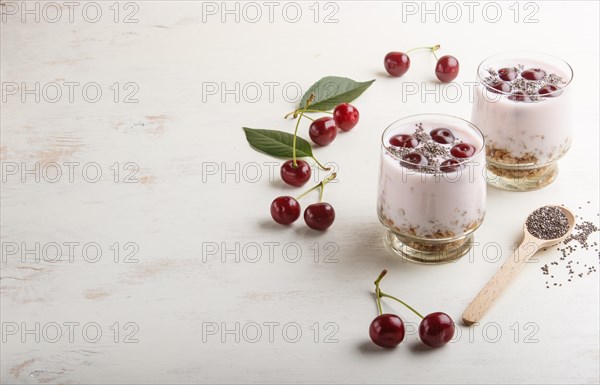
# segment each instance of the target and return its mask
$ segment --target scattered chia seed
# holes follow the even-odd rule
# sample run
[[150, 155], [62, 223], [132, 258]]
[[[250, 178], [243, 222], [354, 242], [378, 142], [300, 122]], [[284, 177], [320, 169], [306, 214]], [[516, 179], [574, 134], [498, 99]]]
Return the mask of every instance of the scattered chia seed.
[[569, 226], [567, 218], [563, 212], [558, 208], [554, 206], [544, 206], [534, 211], [526, 220], [526, 226], [529, 232], [536, 238], [545, 240], [559, 238], [567, 233]]
[[[576, 241], [580, 244], [583, 249], [587, 250], [590, 246], [587, 242], [589, 235], [599, 230], [592, 222], [587, 221], [583, 221], [582, 223], [576, 224], [574, 228], [575, 232], [567, 237], [564, 242], [566, 245], [572, 241]], [[598, 243], [595, 242], [591, 245], [594, 246]]]
[[[558, 259], [547, 264], [541, 267], [542, 274], [546, 279], [544, 284], [547, 288], [564, 286], [568, 283], [574, 283], [576, 277], [582, 278], [598, 272], [597, 265], [590, 264], [590, 260], [586, 258], [593, 252], [600, 262], [600, 255], [596, 247], [598, 242], [589, 237], [600, 230], [593, 222], [582, 220], [580, 214], [572, 232], [561, 242], [556, 249], [560, 253]], [[561, 261], [565, 261], [564, 270], [560, 267]], [[575, 260], [571, 257], [575, 257], [582, 260], [581, 265], [579, 260]], [[583, 211], [586, 208], [582, 207]]]

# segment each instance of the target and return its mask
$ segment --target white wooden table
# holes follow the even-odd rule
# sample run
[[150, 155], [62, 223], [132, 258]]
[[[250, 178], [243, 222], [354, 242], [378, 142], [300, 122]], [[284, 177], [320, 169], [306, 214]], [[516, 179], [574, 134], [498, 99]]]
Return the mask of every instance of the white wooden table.
[[[525, 269], [478, 327], [459, 327], [455, 340], [441, 350], [424, 350], [417, 340], [415, 317], [395, 303], [385, 302], [385, 310], [398, 312], [408, 324], [407, 340], [394, 351], [382, 351], [369, 341], [368, 326], [376, 314], [372, 282], [383, 267], [391, 271], [381, 286], [425, 312], [445, 311], [458, 321], [465, 306], [511, 253], [527, 213], [546, 203], [563, 203], [598, 224], [599, 29], [598, 2], [462, 3], [426, 3], [439, 14], [426, 14], [420, 2], [239, 3], [168, 1], [27, 3], [2, 1], [1, 33], [2, 112], [1, 117], [1, 318], [2, 324], [1, 381], [8, 383], [599, 383], [599, 277], [597, 272], [567, 282], [564, 261], [551, 272], [562, 286], [547, 288], [541, 266], [560, 259], [557, 250], [547, 250]], [[435, 111], [470, 118], [468, 83], [474, 81], [477, 63], [493, 53], [515, 49], [531, 49], [553, 53], [566, 59], [575, 68], [575, 139], [555, 183], [539, 192], [513, 193], [489, 189], [486, 221], [477, 232], [474, 252], [454, 264], [432, 266], [404, 263], [386, 252], [375, 210], [380, 132], [392, 121], [410, 114]], [[277, 176], [279, 161], [253, 151], [245, 141], [241, 126], [293, 130], [294, 122], [282, 120], [305, 88], [326, 74], [376, 81], [355, 103], [362, 115], [358, 126], [315, 154], [339, 170], [339, 181], [328, 186], [324, 195], [337, 211], [336, 223], [324, 234], [308, 230], [301, 221], [286, 229], [271, 222], [268, 209], [273, 197], [300, 192], [283, 185]], [[401, 79], [387, 78], [381, 65], [385, 52], [438, 43], [461, 61], [461, 72], [453, 89], [433, 82], [434, 59], [425, 53], [413, 54], [412, 69]], [[570, 256], [582, 265], [598, 267], [598, 252], [593, 248]], [[503, 12], [494, 24], [497, 8]], [[307, 123], [300, 131], [307, 138]]]

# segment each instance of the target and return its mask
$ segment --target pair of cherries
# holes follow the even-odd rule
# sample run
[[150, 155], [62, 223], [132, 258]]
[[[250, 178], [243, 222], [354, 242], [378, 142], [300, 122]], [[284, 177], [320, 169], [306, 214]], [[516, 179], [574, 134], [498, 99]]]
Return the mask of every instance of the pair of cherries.
[[[309, 128], [309, 135], [312, 141], [320, 146], [328, 146], [337, 136], [338, 128], [346, 132], [351, 130], [357, 125], [360, 115], [358, 109], [349, 103], [344, 103], [339, 105], [334, 109], [332, 117], [323, 117], [313, 120]], [[307, 183], [311, 176], [311, 169], [308, 163], [305, 161], [297, 159], [298, 160], [288, 160], [281, 165], [280, 172], [281, 177], [284, 182], [290, 185], [298, 187], [302, 186]], [[318, 110], [306, 110], [306, 112], [327, 112]], [[298, 113], [301, 109], [293, 112]]]
[[401, 77], [409, 70], [411, 62], [408, 53], [417, 50], [426, 49], [431, 51], [437, 60], [435, 71], [436, 76], [441, 82], [446, 83], [452, 82], [458, 75], [459, 71], [459, 62], [454, 56], [448, 55], [443, 56], [438, 59], [435, 53], [440, 47], [440, 45], [436, 45], [432, 47], [421, 47], [409, 50], [407, 53], [394, 51], [388, 53], [384, 59], [384, 66], [387, 72], [392, 76], [397, 77]]
[[359, 111], [352, 105], [348, 103], [337, 105], [333, 112], [333, 117], [322, 117], [317, 119], [312, 122], [309, 128], [309, 135], [312, 141], [318, 145], [323, 146], [328, 146], [337, 137], [338, 127], [342, 130], [347, 132], [354, 128], [358, 122], [359, 118]]
[[301, 207], [298, 201], [303, 197], [312, 191], [320, 187], [321, 189], [319, 202], [309, 205], [304, 212], [304, 219], [307, 226], [315, 230], [323, 231], [330, 227], [333, 223], [335, 219], [335, 211], [331, 204], [323, 201], [324, 186], [336, 177], [336, 173], [333, 173], [318, 184], [295, 198], [290, 196], [281, 196], [276, 198], [271, 204], [270, 210], [273, 220], [278, 223], [284, 225], [289, 225], [296, 221], [300, 216]]
[[369, 329], [369, 334], [372, 341], [377, 345], [386, 348], [391, 348], [395, 347], [403, 341], [405, 336], [405, 329], [404, 324], [401, 318], [395, 314], [383, 313], [381, 305], [381, 298], [386, 297], [398, 301], [420, 317], [419, 334], [421, 341], [426, 345], [435, 348], [443, 346], [453, 338], [455, 330], [455, 325], [451, 317], [442, 312], [434, 312], [424, 317], [418, 312], [410, 306], [398, 298], [382, 292], [379, 287], [380, 280], [387, 274], [387, 270], [383, 270], [375, 282], [378, 310], [379, 314], [371, 323]]

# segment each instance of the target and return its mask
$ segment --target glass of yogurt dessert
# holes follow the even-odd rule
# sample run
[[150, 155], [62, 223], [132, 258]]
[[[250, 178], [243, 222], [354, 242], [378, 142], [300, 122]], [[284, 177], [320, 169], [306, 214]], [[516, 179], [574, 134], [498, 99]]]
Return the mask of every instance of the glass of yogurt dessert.
[[409, 260], [426, 263], [437, 263], [446, 262], [459, 258], [468, 252], [473, 242], [473, 233], [483, 221], [485, 213], [486, 194], [484, 137], [477, 127], [467, 121], [454, 116], [437, 114], [423, 114], [406, 117], [393, 123], [382, 134], [378, 198], [378, 217], [387, 230], [385, 241], [390, 251]]
[[571, 110], [571, 91], [569, 85], [573, 77], [573, 71], [569, 64], [558, 58], [547, 54], [528, 52], [512, 52], [493, 56], [483, 61], [478, 68], [478, 86], [475, 94], [471, 121], [484, 133], [486, 141], [487, 165], [487, 178], [489, 184], [506, 190], [523, 191], [539, 189], [554, 181], [558, 173], [557, 161], [565, 154], [571, 145], [572, 133]]

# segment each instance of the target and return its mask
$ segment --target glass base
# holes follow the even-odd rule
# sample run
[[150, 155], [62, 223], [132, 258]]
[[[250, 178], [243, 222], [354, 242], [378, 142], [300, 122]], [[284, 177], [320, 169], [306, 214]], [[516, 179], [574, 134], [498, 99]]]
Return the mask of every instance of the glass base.
[[505, 166], [491, 163], [487, 163], [486, 176], [487, 183], [491, 186], [510, 191], [530, 191], [540, 189], [552, 183], [556, 178], [558, 174], [558, 164], [556, 162], [535, 168], [530, 167], [526, 168], [515, 166]]
[[384, 242], [387, 248], [391, 253], [409, 261], [427, 264], [434, 264], [447, 263], [458, 259], [468, 253], [472, 246], [474, 237], [473, 232], [457, 239], [447, 240], [435, 239], [427, 240], [399, 235], [389, 230], [384, 237]]

